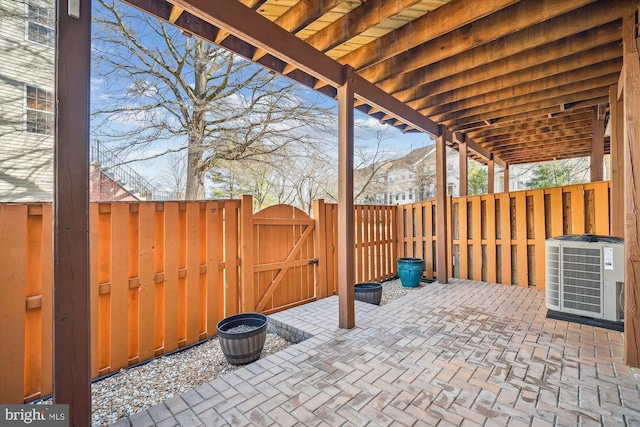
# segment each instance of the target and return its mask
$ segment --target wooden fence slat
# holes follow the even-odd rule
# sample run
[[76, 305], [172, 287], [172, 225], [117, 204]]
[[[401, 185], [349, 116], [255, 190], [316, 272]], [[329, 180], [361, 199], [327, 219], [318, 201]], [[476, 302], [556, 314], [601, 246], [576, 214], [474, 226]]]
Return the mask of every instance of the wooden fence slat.
[[186, 204], [186, 265], [186, 335], [187, 345], [197, 342], [200, 336], [200, 286], [200, 208], [199, 203], [192, 202]]
[[128, 363], [130, 365], [139, 362], [139, 284], [139, 234], [140, 230], [139, 215], [139, 203], [130, 203], [128, 206], [129, 237], [128, 235], [128, 271], [127, 275], [128, 279]]
[[[369, 277], [376, 281], [382, 280], [386, 273], [387, 267], [382, 256], [386, 248], [386, 232], [384, 228], [384, 212], [383, 207], [371, 206], [368, 208], [367, 221], [368, 219], [367, 228], [368, 255], [367, 266]], [[378, 235], [379, 243], [375, 236]]]
[[355, 278], [356, 282], [360, 282], [364, 281], [363, 270], [364, 263], [363, 260], [365, 250], [364, 246], [363, 237], [363, 208], [360, 204], [354, 207], [355, 211], [354, 220], [355, 218], [355, 232], [354, 234], [356, 247], [354, 248], [355, 252]]
[[328, 259], [327, 253], [326, 230], [326, 210], [324, 200], [320, 199], [313, 202], [313, 214], [315, 221], [316, 236], [318, 236], [315, 240], [315, 252], [318, 259], [318, 264], [315, 269], [316, 279], [315, 281], [316, 285], [315, 295], [318, 300], [328, 296], [327, 281], [326, 275]]
[[27, 210], [27, 205], [0, 205], [0, 291], [2, 296], [0, 300], [0, 313], [2, 313], [2, 322], [0, 322], [0, 342], [6, 345], [0, 353], [0, 402], [10, 402], [19, 403], [23, 401], [24, 395], [24, 365], [25, 351], [24, 347], [25, 333], [26, 262]]
[[501, 282], [505, 285], [512, 285], [512, 268], [511, 261], [512, 257], [511, 244], [511, 218], [510, 197], [510, 193], [502, 193], [498, 195], [500, 202], [501, 254]]
[[610, 229], [609, 190], [609, 182], [603, 182], [601, 183], [594, 184], [595, 202], [595, 233], [601, 235], [610, 235]]
[[518, 286], [523, 287], [528, 287], [528, 261], [527, 222], [526, 192], [516, 192], [514, 195], [516, 205], [516, 216], [515, 220], [516, 228], [516, 236], [515, 236], [517, 252], [517, 264]]
[[98, 219], [97, 223], [98, 231], [98, 251], [97, 255], [98, 263], [97, 287], [96, 291], [98, 294], [98, 321], [99, 325], [98, 338], [98, 374], [102, 375], [110, 372], [111, 360], [111, 347], [110, 343], [111, 329], [111, 312], [110, 293], [101, 293], [100, 289], [102, 284], [109, 284], [111, 281], [111, 254], [112, 250], [111, 241], [111, 205], [102, 203], [98, 205]]
[[481, 200], [479, 196], [470, 197], [472, 209], [472, 218], [473, 236], [472, 240], [473, 248], [472, 252], [473, 256], [473, 280], [480, 281], [482, 280], [482, 241], [481, 226], [482, 222], [481, 211]]
[[155, 224], [156, 208], [155, 203], [149, 202], [139, 204], [139, 210], [138, 259], [139, 300], [138, 321], [139, 326], [138, 335], [138, 355], [139, 361], [146, 360], [155, 356], [155, 338], [154, 334], [156, 326], [155, 321], [155, 253], [154, 249], [155, 237]]
[[433, 238], [432, 227], [433, 219], [432, 212], [433, 214], [432, 205], [430, 202], [423, 202], [422, 206], [424, 209], [424, 214], [425, 234], [424, 239], [426, 250], [425, 254], [426, 274], [427, 278], [434, 278], [433, 259]]
[[364, 246], [363, 269], [363, 273], [365, 281], [375, 280], [375, 268], [371, 268], [371, 263], [375, 266], [373, 246], [374, 239], [372, 233], [375, 229], [372, 225], [372, 218], [375, 214], [375, 208], [370, 206], [364, 206], [363, 217], [363, 240]]
[[262, 225], [266, 225], [266, 220], [257, 218], [254, 221], [253, 208], [253, 198], [249, 195], [243, 195], [241, 205], [240, 233], [241, 267], [241, 289], [240, 293], [242, 312], [249, 312], [254, 311], [256, 306], [256, 298], [254, 265], [258, 260], [254, 258], [255, 242], [255, 233]]
[[187, 202], [179, 202], [178, 205], [178, 300], [178, 348], [185, 346], [187, 337], [187, 269], [187, 227], [186, 212]]
[[52, 370], [53, 356], [52, 350], [53, 344], [52, 338], [53, 334], [52, 313], [53, 307], [52, 268], [52, 243], [53, 239], [52, 232], [52, 205], [48, 203], [42, 205], [42, 221], [43, 225], [42, 230], [42, 288], [41, 292], [42, 296], [42, 321], [41, 366], [41, 396], [51, 394], [52, 390], [52, 382], [53, 374]]
[[98, 290], [99, 280], [99, 207], [97, 203], [91, 203], [89, 208], [90, 214], [90, 235], [89, 239], [90, 247], [90, 313], [91, 324], [90, 326], [91, 342], [91, 377], [94, 378], [98, 377], [100, 368], [99, 359], [100, 346], [99, 345], [100, 326], [99, 311], [99, 301], [100, 299]]
[[417, 257], [420, 258], [425, 259], [424, 248], [423, 244], [424, 240], [423, 220], [423, 216], [422, 207], [420, 204], [413, 204], [414, 207], [416, 232], [415, 242], [417, 249]]
[[460, 279], [469, 279], [469, 262], [468, 249], [469, 245], [468, 226], [468, 198], [457, 198], [458, 210], [457, 208], [458, 216], [458, 238], [459, 242], [458, 251], [458, 259], [459, 265], [458, 270]]
[[534, 259], [535, 271], [535, 284], [537, 289], [544, 290], [546, 281], [546, 262], [545, 253], [546, 239], [545, 206], [544, 190], [539, 189], [532, 192], [534, 212], [534, 239], [535, 243], [534, 248], [535, 261]]
[[179, 280], [178, 276], [179, 262], [179, 243], [178, 230], [179, 220], [178, 203], [174, 202], [167, 202], [164, 206], [164, 302], [164, 329], [162, 353], [166, 353], [178, 348], [179, 334], [179, 308], [178, 304], [179, 298]]
[[164, 308], [165, 294], [165, 228], [164, 223], [165, 203], [155, 203], [154, 231], [154, 294], [154, 350], [156, 355], [161, 354], [164, 350], [165, 328], [165, 312]]
[[219, 310], [219, 300], [224, 300], [224, 288], [218, 279], [219, 272], [218, 269], [219, 260], [218, 245], [218, 240], [221, 240], [218, 224], [221, 220], [219, 202], [207, 202], [206, 205], [206, 307], [206, 316], [207, 322], [206, 327], [207, 333], [207, 337], [211, 337], [217, 334], [216, 326], [221, 317]]
[[585, 233], [584, 187], [583, 185], [575, 185], [570, 188], [571, 200], [571, 223], [572, 225], [571, 234], [581, 234]]
[[563, 228], [564, 221], [563, 218], [563, 192], [562, 188], [551, 188], [544, 191], [550, 196], [550, 202], [551, 206], [550, 210], [551, 228], [551, 237], [555, 237], [563, 235], [564, 226]]
[[[25, 259], [26, 265], [25, 295], [29, 298], [42, 298], [42, 282], [43, 266], [42, 261], [43, 247], [43, 228], [42, 205], [29, 205], [26, 220], [26, 255]], [[42, 312], [42, 306], [25, 310], [25, 337], [24, 392], [25, 396], [40, 397], [41, 383], [41, 365], [43, 321]]]
[[486, 205], [486, 245], [487, 281], [490, 283], [497, 283], [497, 277], [496, 246], [496, 226], [495, 195], [491, 194], [484, 198]]
[[239, 245], [238, 226], [240, 206], [239, 202], [229, 202], [225, 204], [224, 236], [225, 248], [225, 274], [226, 280], [225, 293], [225, 310], [224, 317], [238, 313], [239, 309], [239, 288], [238, 265], [238, 253]]
[[128, 204], [114, 203], [111, 207], [111, 285], [110, 289], [111, 337], [110, 344], [111, 348], [110, 371], [114, 371], [128, 366], [128, 344], [129, 318], [128, 314], [129, 298], [129, 265], [129, 208]]

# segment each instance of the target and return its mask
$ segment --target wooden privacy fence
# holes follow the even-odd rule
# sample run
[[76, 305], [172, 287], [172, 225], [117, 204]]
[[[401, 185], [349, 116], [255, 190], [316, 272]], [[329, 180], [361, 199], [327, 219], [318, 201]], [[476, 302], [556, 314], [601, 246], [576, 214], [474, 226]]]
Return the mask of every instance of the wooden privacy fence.
[[[562, 235], [590, 233], [608, 235], [610, 230], [609, 209], [609, 182], [594, 183], [561, 187], [455, 198], [448, 200], [447, 230], [450, 237], [448, 243], [450, 256], [449, 265], [454, 277], [524, 286], [535, 286], [540, 289], [545, 289], [545, 239]], [[435, 201], [399, 206], [399, 253], [408, 256], [426, 258], [426, 277], [435, 277], [436, 253]]]
[[[240, 200], [189, 202], [92, 203], [90, 207], [91, 283], [91, 365], [94, 378], [200, 341], [216, 334], [216, 323], [225, 316], [241, 311], [258, 310], [268, 313], [335, 294], [337, 286], [337, 224], [336, 205], [315, 201], [313, 219], [291, 206], [275, 206], [253, 214], [251, 197]], [[50, 204], [4, 204], [0, 208], [0, 340], [5, 346], [0, 354], [0, 403], [21, 403], [49, 394], [52, 389], [52, 208]], [[359, 281], [378, 281], [396, 275], [394, 264], [387, 258], [395, 256], [395, 207], [357, 206], [356, 211], [356, 273]]]
[[[217, 321], [226, 315], [238, 312], [238, 239], [240, 201], [188, 202], [96, 203], [90, 205], [91, 283], [91, 365], [94, 378], [171, 351], [214, 335]], [[51, 204], [0, 204], [0, 341], [6, 346], [0, 354], [0, 403], [15, 403], [32, 400], [51, 392], [52, 359], [52, 226]]]
[[[337, 294], [337, 205], [315, 201], [313, 218], [290, 206], [275, 206], [253, 214], [250, 196], [240, 201], [105, 203], [91, 203], [91, 365], [94, 378], [214, 336], [216, 323], [225, 316], [245, 311], [271, 312]], [[455, 277], [544, 288], [545, 238], [566, 234], [609, 234], [609, 182], [448, 199], [447, 222], [450, 270]], [[0, 204], [0, 342], [5, 345], [0, 355], [0, 403], [18, 403], [51, 393], [52, 361], [52, 209], [50, 204]], [[398, 206], [356, 206], [354, 216], [356, 282], [380, 281], [397, 275], [396, 257], [405, 256], [425, 258], [425, 276], [436, 277], [435, 201]]]

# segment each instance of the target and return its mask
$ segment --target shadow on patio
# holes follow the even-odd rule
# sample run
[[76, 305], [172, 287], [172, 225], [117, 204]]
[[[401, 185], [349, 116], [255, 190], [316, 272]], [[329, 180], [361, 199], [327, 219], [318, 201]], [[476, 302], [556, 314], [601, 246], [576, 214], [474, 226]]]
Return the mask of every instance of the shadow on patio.
[[116, 426], [159, 426], [330, 425], [428, 425], [449, 426], [640, 425], [639, 372], [623, 364], [623, 333], [545, 318], [544, 293], [534, 289], [454, 279], [449, 285], [433, 284], [381, 307], [356, 301], [356, 329], [337, 329], [338, 297], [331, 297], [271, 315], [270, 319], [311, 334], [312, 338], [118, 422]]

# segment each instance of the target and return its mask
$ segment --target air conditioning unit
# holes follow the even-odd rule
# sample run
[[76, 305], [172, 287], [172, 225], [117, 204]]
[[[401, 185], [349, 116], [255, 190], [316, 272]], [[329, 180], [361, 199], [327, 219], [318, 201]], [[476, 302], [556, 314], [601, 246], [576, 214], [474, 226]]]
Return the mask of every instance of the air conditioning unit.
[[623, 238], [585, 234], [583, 235], [566, 235], [546, 240], [546, 307], [550, 310], [576, 315], [622, 323], [624, 315], [623, 311], [624, 305], [623, 297], [624, 283], [624, 249]]

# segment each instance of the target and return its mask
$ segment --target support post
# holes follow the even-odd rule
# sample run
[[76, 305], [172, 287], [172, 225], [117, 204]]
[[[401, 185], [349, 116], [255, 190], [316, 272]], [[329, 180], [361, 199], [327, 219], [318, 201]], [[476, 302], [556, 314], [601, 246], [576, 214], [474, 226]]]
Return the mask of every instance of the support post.
[[611, 226], [610, 231], [611, 235], [620, 237], [624, 237], [624, 150], [623, 146], [624, 128], [624, 118], [623, 103], [619, 101], [617, 95], [618, 89], [616, 84], [610, 87], [609, 95], [610, 105], [610, 127], [611, 131], [610, 142], [611, 177], [610, 176], [611, 188], [610, 217]]
[[466, 197], [468, 194], [468, 146], [466, 142], [460, 142], [458, 146], [459, 150], [459, 189], [459, 195], [462, 197]]
[[448, 283], [448, 269], [449, 261], [447, 227], [447, 196], [446, 192], [447, 188], [446, 169], [446, 141], [451, 138], [451, 133], [444, 126], [440, 126], [440, 134], [436, 139], [436, 227], [437, 239], [436, 243], [437, 251], [437, 278], [438, 282], [444, 284]]
[[87, 426], [91, 424], [90, 355], [90, 322], [89, 215], [89, 111], [91, 32], [91, 0], [79, 0], [79, 12], [70, 10], [70, 2], [57, 0], [57, 8], [55, 85], [56, 107], [54, 157], [53, 240], [53, 401], [57, 404], [69, 404], [69, 426]]
[[354, 150], [354, 78], [355, 72], [351, 66], [346, 65], [343, 67], [344, 73], [344, 84], [338, 88], [338, 233], [338, 283], [339, 305], [339, 327], [349, 329], [355, 327], [354, 288], [355, 280], [355, 249], [353, 176]]
[[640, 211], [640, 174], [635, 166], [640, 165], [640, 57], [638, 49], [638, 40], [636, 36], [638, 29], [638, 21], [636, 12], [623, 17], [623, 74], [624, 146], [625, 222], [624, 242], [625, 248], [625, 278], [624, 285], [625, 289], [624, 344], [625, 364], [635, 367], [640, 367]]
[[495, 183], [495, 164], [493, 154], [491, 154], [489, 158], [487, 163], [488, 171], [488, 194], [493, 194], [495, 191], [494, 185]]
[[593, 108], [592, 133], [591, 156], [590, 171], [591, 169], [591, 182], [603, 181], [603, 168], [604, 146], [604, 118], [599, 117], [597, 106]]
[[253, 197], [250, 195], [243, 195], [241, 199], [240, 220], [240, 229], [241, 273], [241, 312], [252, 312], [256, 310], [256, 306], [258, 302], [255, 297], [254, 280], [254, 256], [253, 252], [254, 248], [253, 211]]

